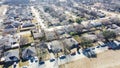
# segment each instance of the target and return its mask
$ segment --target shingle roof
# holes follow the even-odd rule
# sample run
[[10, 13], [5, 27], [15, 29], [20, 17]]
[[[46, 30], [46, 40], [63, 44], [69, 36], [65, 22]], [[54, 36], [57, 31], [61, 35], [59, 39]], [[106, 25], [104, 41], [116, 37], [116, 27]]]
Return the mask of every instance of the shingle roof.
[[22, 58], [25, 58], [31, 56], [35, 56], [36, 55], [36, 51], [34, 47], [29, 47], [25, 49], [22, 51]]
[[5, 62], [14, 61], [18, 61], [19, 59], [19, 50], [18, 49], [16, 50], [11, 50], [4, 53], [5, 58]]
[[6, 29], [11, 29], [16, 28], [12, 25], [9, 25], [4, 28]]
[[22, 28], [31, 27], [36, 26], [34, 24], [30, 23], [26, 23], [22, 25]]
[[18, 28], [20, 25], [20, 23], [15, 23], [17, 22], [11, 24], [16, 28]]

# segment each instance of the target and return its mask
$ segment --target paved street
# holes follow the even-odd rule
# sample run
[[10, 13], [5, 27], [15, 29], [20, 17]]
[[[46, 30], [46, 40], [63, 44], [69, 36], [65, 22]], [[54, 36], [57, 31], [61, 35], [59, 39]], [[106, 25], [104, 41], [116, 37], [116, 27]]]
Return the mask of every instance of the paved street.
[[38, 23], [41, 27], [41, 28], [45, 29], [46, 27], [44, 23], [42, 22], [44, 22], [40, 17], [39, 12], [32, 6], [31, 5], [31, 10], [35, 16], [36, 20], [37, 18]]

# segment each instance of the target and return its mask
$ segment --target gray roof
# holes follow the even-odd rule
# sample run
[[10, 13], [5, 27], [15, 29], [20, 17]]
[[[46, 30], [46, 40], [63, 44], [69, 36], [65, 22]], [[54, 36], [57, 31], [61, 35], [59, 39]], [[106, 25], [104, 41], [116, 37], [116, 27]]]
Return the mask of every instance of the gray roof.
[[35, 47], [29, 47], [25, 49], [22, 51], [22, 58], [25, 58], [31, 56], [35, 56], [36, 55], [36, 51]]
[[19, 59], [19, 50], [17, 49], [15, 50], [11, 50], [4, 53], [5, 61], [5, 62], [14, 61], [18, 61]]
[[45, 31], [45, 35], [47, 39], [48, 40], [52, 40], [56, 39], [56, 35], [54, 31]]
[[70, 46], [70, 47], [74, 45], [77, 45], [79, 43], [73, 38], [68, 38], [70, 39], [66, 39], [65, 38], [64, 43], [66, 43], [66, 45]]
[[30, 23], [24, 23], [22, 26], [22, 28], [32, 27], [35, 26], [34, 24]]
[[89, 34], [81, 36], [86, 39], [92, 40], [96, 40], [97, 38], [97, 36], [93, 34]]
[[9, 25], [4, 28], [6, 29], [12, 29], [16, 28], [12, 25]]
[[61, 42], [56, 40], [54, 41], [52, 41], [50, 47], [51, 45], [52, 50], [54, 51], [58, 50], [59, 52], [62, 48], [63, 50], [63, 46]]

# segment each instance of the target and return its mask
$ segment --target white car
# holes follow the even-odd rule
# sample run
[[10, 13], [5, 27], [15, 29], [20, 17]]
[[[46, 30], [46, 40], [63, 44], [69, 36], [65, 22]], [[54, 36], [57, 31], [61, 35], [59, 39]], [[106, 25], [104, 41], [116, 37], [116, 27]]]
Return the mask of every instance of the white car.
[[34, 58], [36, 63], [37, 61], [38, 63], [39, 58], [38, 60], [38, 57], [35, 56]]
[[27, 68], [27, 66], [23, 66], [22, 68]]

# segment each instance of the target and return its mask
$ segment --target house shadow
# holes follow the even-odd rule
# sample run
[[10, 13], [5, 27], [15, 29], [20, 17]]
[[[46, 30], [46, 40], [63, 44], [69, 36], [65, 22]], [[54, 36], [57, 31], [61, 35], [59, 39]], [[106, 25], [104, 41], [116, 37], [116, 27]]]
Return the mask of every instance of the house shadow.
[[[14, 64], [16, 62], [4, 62], [3, 67], [4, 68], [8, 68]], [[16, 61], [17, 64], [19, 61]]]

